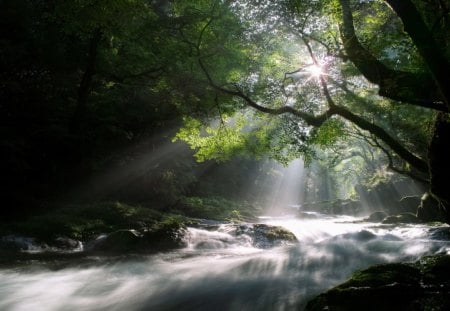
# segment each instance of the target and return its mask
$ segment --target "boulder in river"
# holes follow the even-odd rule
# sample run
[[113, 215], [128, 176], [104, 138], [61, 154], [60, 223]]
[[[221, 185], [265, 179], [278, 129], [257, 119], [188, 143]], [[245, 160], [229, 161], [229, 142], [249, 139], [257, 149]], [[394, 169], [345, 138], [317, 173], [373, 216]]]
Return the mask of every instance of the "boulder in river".
[[421, 221], [415, 214], [409, 213], [403, 213], [396, 215], [392, 215], [385, 218], [382, 222], [384, 224], [388, 224], [407, 223], [420, 223]]
[[50, 243], [50, 246], [57, 247], [55, 248], [68, 251], [81, 250], [82, 248], [82, 244], [80, 241], [76, 240], [66, 237], [59, 237], [55, 239]]
[[368, 222], [380, 222], [384, 220], [388, 215], [386, 212], [382, 211], [376, 211], [369, 215], [370, 216], [364, 219], [364, 220]]
[[187, 246], [186, 237], [187, 231], [185, 225], [176, 221], [167, 221], [159, 224], [155, 227], [149, 230], [144, 232], [142, 238], [142, 247], [149, 251], [161, 251], [180, 248]]
[[448, 278], [450, 274], [450, 255], [438, 255], [436, 256], [425, 257], [413, 264], [401, 263], [386, 264], [374, 266], [364, 270], [354, 273], [351, 279], [344, 283], [333, 288], [309, 301], [305, 309], [306, 311], [325, 310], [400, 310], [450, 310], [450, 282]]
[[293, 233], [283, 227], [279, 226], [275, 226], [266, 224], [245, 224], [239, 225], [236, 229], [236, 235], [240, 235], [245, 234], [251, 237], [253, 242], [253, 246], [260, 248], [269, 248], [289, 243], [295, 242], [298, 240]]
[[151, 253], [179, 248], [186, 246], [185, 237], [187, 231], [186, 230], [185, 225], [175, 221], [166, 221], [160, 223], [149, 229], [142, 232], [134, 230], [119, 230], [106, 235], [102, 235], [95, 240], [88, 243], [85, 249], [92, 252], [119, 253]]
[[138, 250], [138, 245], [141, 240], [141, 234], [135, 230], [119, 230], [106, 235], [101, 235], [95, 240], [88, 243], [86, 249], [90, 251], [99, 252], [116, 253], [120, 253]]

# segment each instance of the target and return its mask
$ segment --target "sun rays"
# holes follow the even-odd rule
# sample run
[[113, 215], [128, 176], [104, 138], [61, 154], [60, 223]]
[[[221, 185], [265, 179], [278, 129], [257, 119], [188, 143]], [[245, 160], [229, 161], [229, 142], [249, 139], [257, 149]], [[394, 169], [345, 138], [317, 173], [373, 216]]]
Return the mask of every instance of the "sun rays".
[[310, 76], [310, 78], [318, 79], [322, 76], [326, 74], [323, 66], [315, 64], [314, 64], [305, 68], [305, 70]]

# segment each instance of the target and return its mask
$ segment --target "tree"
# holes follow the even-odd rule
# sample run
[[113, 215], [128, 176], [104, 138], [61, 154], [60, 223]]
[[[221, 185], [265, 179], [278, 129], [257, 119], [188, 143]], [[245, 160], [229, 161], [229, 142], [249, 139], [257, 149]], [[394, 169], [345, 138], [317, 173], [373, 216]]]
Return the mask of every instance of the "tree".
[[[172, 16], [170, 7], [165, 9], [155, 2], [143, 0], [85, 1], [61, 1], [8, 0], [0, 2], [1, 25], [0, 56], [0, 95], [1, 151], [4, 159], [1, 163], [3, 193], [6, 202], [11, 201], [12, 205], [31, 209], [38, 204], [20, 201], [30, 198], [48, 199], [87, 179], [92, 175], [113, 165], [135, 159], [134, 152], [151, 152], [153, 144], [145, 144], [147, 149], [137, 147], [143, 141], [149, 141], [156, 133], [168, 135], [181, 121], [179, 110], [189, 114], [200, 98], [211, 101], [196, 85], [194, 79], [187, 78], [191, 73], [188, 62], [182, 61], [188, 54], [185, 44], [175, 35], [177, 24], [190, 24], [198, 12], [192, 11], [181, 14], [183, 8], [176, 14], [193, 17], [183, 20]], [[5, 203], [4, 214], [11, 212]]]
[[[449, 83], [445, 76], [449, 67], [449, 3], [441, 0], [370, 1], [344, 0], [321, 1], [317, 0], [191, 1], [102, 0], [98, 1], [59, 1], [7, 0], [1, 2], [2, 39], [0, 43], [1, 86], [2, 154], [6, 155], [2, 170], [12, 188], [63, 185], [68, 174], [86, 176], [113, 159], [115, 151], [133, 145], [164, 128], [178, 127], [183, 116], [184, 127], [175, 135], [197, 149], [198, 160], [213, 159], [223, 161], [234, 155], [262, 158], [266, 155], [285, 163], [302, 155], [308, 162], [316, 156], [318, 148], [341, 151], [343, 157], [358, 153], [366, 157], [365, 149], [377, 148], [390, 169], [429, 183], [432, 196], [449, 223], [448, 193], [445, 180], [450, 172], [445, 144], [449, 134]], [[357, 149], [350, 152], [341, 146], [351, 143]]]
[[[372, 137], [371, 142], [387, 154], [390, 168], [429, 181], [431, 194], [438, 203], [442, 216], [449, 222], [448, 192], [445, 188], [445, 177], [449, 174], [448, 155], [444, 142], [448, 137], [448, 93], [450, 89], [445, 74], [448, 70], [448, 5], [443, 1], [357, 1], [341, 0], [337, 1], [257, 1], [249, 3], [233, 2], [232, 9], [247, 27], [242, 36], [241, 44], [246, 52], [247, 61], [253, 64], [248, 72], [232, 79], [222, 77], [223, 68], [218, 68], [215, 64], [219, 55], [209, 52], [202, 44], [210, 39], [205, 34], [219, 17], [205, 18], [203, 27], [198, 33], [198, 44], [192, 44], [198, 57], [198, 63], [213, 91], [222, 97], [223, 102], [230, 102], [233, 98], [262, 113], [279, 116], [289, 115], [305, 133], [307, 143], [314, 143], [312, 133], [331, 122], [339, 122], [345, 127], [352, 123]], [[403, 120], [397, 124], [383, 122], [383, 116], [394, 116], [391, 120]], [[264, 141], [274, 136], [260, 136], [259, 143], [270, 148], [271, 144]], [[426, 127], [434, 117], [435, 122], [432, 132]], [[395, 167], [393, 159], [400, 159], [402, 169]], [[408, 136], [400, 135], [409, 122]], [[421, 134], [414, 140], [413, 129]], [[385, 37], [378, 36], [384, 31], [389, 31]], [[417, 120], [421, 120], [415, 127], [410, 125]], [[252, 136], [247, 133], [241, 133], [241, 137]], [[216, 134], [223, 132], [220, 125]], [[306, 62], [304, 54], [311, 56]], [[379, 89], [376, 96], [374, 85]], [[230, 43], [223, 39], [224, 46]], [[253, 137], [242, 142], [252, 141]], [[295, 143], [304, 144], [298, 139]], [[216, 56], [213, 63], [211, 55]], [[430, 15], [437, 10], [438, 14]]]

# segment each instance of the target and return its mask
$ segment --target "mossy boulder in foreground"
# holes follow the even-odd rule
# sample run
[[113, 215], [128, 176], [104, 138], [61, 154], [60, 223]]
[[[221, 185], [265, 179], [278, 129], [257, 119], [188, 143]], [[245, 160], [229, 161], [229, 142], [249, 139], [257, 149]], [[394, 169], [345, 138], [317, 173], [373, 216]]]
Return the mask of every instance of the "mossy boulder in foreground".
[[400, 263], [379, 265], [354, 273], [351, 279], [312, 299], [306, 306], [306, 311], [325, 310], [384, 310], [433, 310], [438, 311], [450, 310], [450, 255], [440, 255], [436, 256], [425, 257], [413, 264]]

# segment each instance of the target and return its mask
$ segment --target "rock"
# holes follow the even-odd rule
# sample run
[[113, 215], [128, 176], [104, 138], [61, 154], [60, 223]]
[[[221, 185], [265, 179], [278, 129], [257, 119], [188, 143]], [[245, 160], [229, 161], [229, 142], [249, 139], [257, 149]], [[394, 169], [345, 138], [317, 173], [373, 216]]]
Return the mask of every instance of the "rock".
[[283, 227], [264, 224], [247, 224], [243, 225], [239, 225], [236, 229], [235, 234], [238, 236], [244, 234], [248, 235], [252, 240], [253, 246], [260, 248], [269, 248], [286, 244], [294, 242], [297, 242], [297, 239], [293, 233]]
[[64, 237], [58, 237], [50, 243], [50, 245], [63, 250], [75, 250], [80, 249], [82, 248], [82, 244], [81, 242], [70, 238]]
[[445, 283], [450, 287], [450, 282], [449, 278], [450, 274], [450, 255], [439, 255], [435, 256], [426, 256], [422, 258], [416, 263], [420, 268], [424, 276], [424, 281], [429, 284], [437, 282], [441, 283]]
[[27, 237], [16, 235], [10, 235], [0, 238], [0, 249], [8, 251], [41, 251], [48, 248], [48, 245], [42, 243], [38, 243], [34, 238]]
[[187, 232], [185, 225], [177, 221], [173, 221], [169, 219], [158, 224], [142, 232], [135, 230], [119, 230], [106, 235], [101, 235], [94, 240], [87, 243], [85, 249], [91, 252], [120, 253], [151, 253], [184, 247], [187, 245], [185, 237]]
[[354, 273], [350, 280], [309, 301], [305, 309], [309, 311], [318, 310], [413, 310], [412, 304], [407, 302], [413, 301], [421, 293], [420, 278], [420, 273], [419, 269], [403, 264], [386, 264], [372, 267], [362, 271]]
[[369, 215], [369, 217], [365, 218], [364, 221], [371, 222], [380, 222], [387, 217], [388, 217], [387, 213], [386, 213], [383, 211], [376, 211]]
[[425, 257], [413, 264], [404, 264], [400, 263], [379, 265], [354, 273], [350, 280], [333, 288], [309, 301], [305, 309], [306, 311], [323, 310], [412, 310], [450, 310], [450, 283], [448, 279], [450, 272], [450, 255], [445, 255]]
[[137, 247], [141, 239], [141, 235], [135, 230], [118, 230], [107, 235], [103, 235], [99, 237], [95, 240], [87, 245], [87, 250], [96, 252], [117, 253], [121, 253], [133, 251], [137, 251], [139, 249]]
[[401, 214], [389, 216], [385, 218], [382, 222], [384, 224], [388, 224], [407, 223], [420, 223], [421, 221], [417, 216], [411, 213], [401, 213]]
[[155, 252], [168, 250], [173, 249], [181, 248], [187, 246], [186, 237], [187, 231], [185, 225], [181, 224], [177, 222], [167, 222], [165, 223], [161, 223], [156, 227], [143, 233], [142, 240], [142, 246], [148, 251]]
[[421, 202], [421, 197], [419, 196], [406, 196], [402, 198], [401, 198], [398, 205], [399, 207], [399, 212], [405, 213], [403, 212], [413, 213], [417, 213], [417, 211]]
[[440, 221], [444, 220], [443, 219], [440, 212], [439, 206], [439, 202], [429, 193], [426, 193], [422, 196], [421, 201], [417, 213], [418, 218], [425, 222]]

